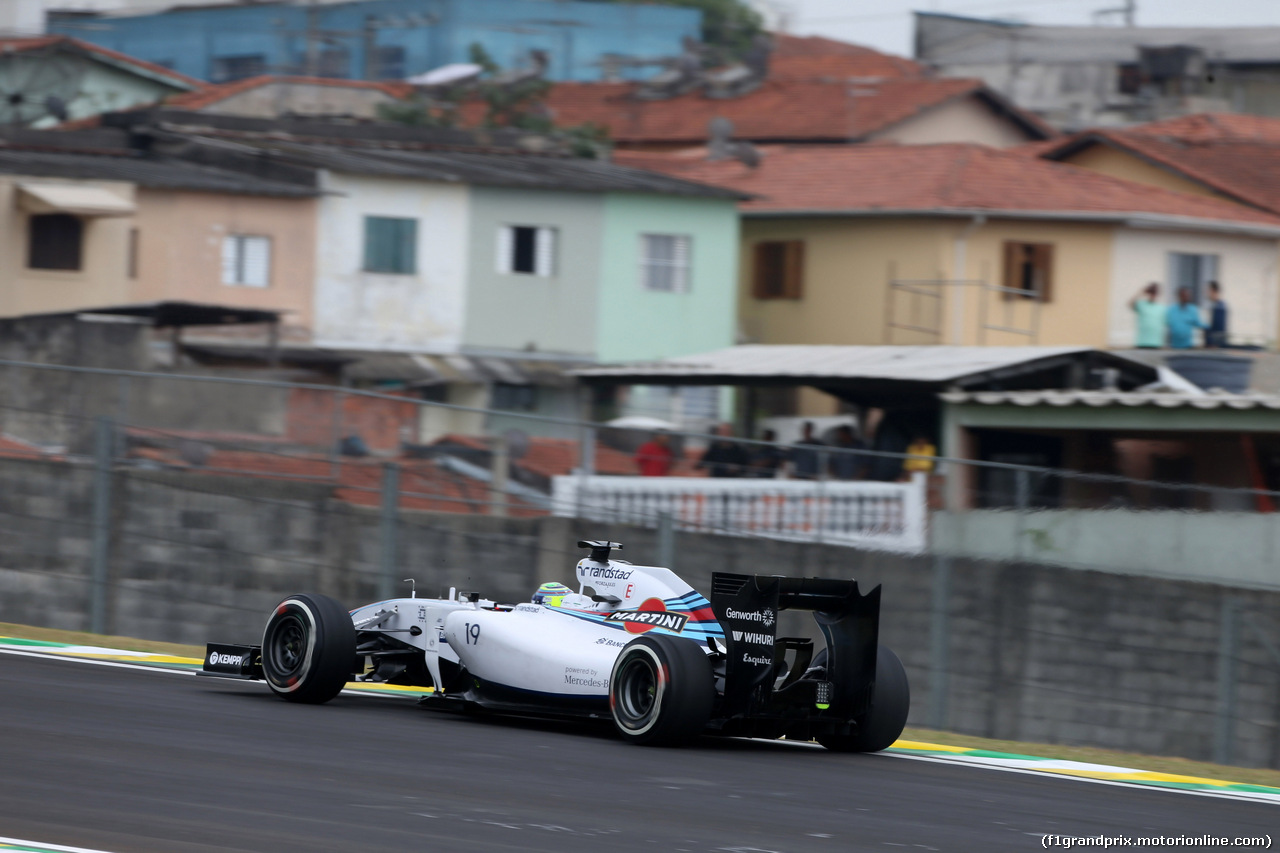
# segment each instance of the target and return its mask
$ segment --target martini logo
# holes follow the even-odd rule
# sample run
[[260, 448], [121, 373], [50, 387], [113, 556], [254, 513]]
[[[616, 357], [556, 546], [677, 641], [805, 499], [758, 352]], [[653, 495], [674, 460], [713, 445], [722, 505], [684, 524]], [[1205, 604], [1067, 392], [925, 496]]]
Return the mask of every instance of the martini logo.
[[608, 622], [621, 622], [626, 631], [633, 634], [640, 634], [656, 628], [661, 628], [680, 634], [688, 620], [687, 614], [668, 611], [663, 601], [655, 598], [645, 600], [635, 611], [615, 611], [605, 618]]

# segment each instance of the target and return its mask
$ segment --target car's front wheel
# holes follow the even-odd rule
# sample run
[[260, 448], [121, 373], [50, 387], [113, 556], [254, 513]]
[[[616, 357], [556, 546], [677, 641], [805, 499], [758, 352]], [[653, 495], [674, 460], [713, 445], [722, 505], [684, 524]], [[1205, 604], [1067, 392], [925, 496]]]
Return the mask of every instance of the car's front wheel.
[[292, 702], [315, 704], [327, 702], [340, 692], [349, 679], [356, 656], [356, 633], [349, 613], [334, 599], [316, 594], [299, 594], [288, 597], [277, 606], [266, 624], [262, 644], [262, 663], [264, 679], [278, 696]]
[[615, 726], [623, 738], [637, 744], [668, 745], [692, 739], [703, 730], [710, 718], [715, 698], [714, 677], [708, 657], [697, 644], [689, 640], [657, 634], [639, 637], [628, 644], [615, 661], [610, 680], [610, 707]]

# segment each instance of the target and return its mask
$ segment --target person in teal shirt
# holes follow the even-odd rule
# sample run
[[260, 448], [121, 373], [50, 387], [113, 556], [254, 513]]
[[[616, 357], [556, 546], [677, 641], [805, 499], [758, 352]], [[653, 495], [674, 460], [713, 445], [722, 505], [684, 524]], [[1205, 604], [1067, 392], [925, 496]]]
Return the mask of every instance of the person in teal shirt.
[[1164, 344], [1166, 321], [1166, 308], [1158, 302], [1159, 285], [1152, 282], [1137, 296], [1130, 301], [1130, 307], [1135, 312], [1137, 321], [1137, 332], [1136, 347], [1141, 348], [1161, 348]]
[[1178, 303], [1169, 307], [1167, 313], [1167, 319], [1169, 347], [1173, 349], [1187, 349], [1193, 347], [1193, 333], [1196, 328], [1205, 329], [1206, 325], [1201, 316], [1200, 308], [1192, 303], [1190, 288], [1183, 287], [1178, 290]]

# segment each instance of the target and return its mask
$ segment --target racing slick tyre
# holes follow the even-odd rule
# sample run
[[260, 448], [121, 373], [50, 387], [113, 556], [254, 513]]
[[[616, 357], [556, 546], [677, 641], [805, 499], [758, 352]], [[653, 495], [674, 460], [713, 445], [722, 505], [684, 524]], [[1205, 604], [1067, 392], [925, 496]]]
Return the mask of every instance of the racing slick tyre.
[[703, 730], [710, 718], [715, 697], [714, 678], [710, 661], [699, 645], [689, 640], [658, 634], [639, 637], [629, 643], [618, 656], [611, 673], [609, 693], [611, 711], [615, 726], [625, 740], [642, 745], [670, 745], [691, 739]]
[[310, 704], [324, 703], [335, 697], [348, 682], [356, 655], [356, 633], [349, 613], [335, 599], [315, 594], [290, 595], [277, 606], [266, 624], [262, 644], [262, 674], [274, 693], [287, 701]]
[[[906, 673], [896, 654], [886, 646], [879, 644], [877, 654], [877, 669], [871, 708], [868, 712], [856, 719], [857, 731], [847, 735], [839, 734], [820, 735], [815, 739], [828, 750], [840, 752], [872, 752], [886, 749], [896, 741], [905, 727], [910, 705], [910, 692]], [[814, 666], [825, 665], [826, 653], [825, 648], [814, 660]]]

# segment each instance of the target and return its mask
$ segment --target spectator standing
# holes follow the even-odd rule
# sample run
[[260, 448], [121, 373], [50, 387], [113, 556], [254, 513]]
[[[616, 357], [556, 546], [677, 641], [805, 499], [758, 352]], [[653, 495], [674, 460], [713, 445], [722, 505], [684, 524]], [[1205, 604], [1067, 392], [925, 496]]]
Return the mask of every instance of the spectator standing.
[[1220, 285], [1217, 281], [1210, 281], [1208, 285], [1209, 293], [1209, 321], [1205, 336], [1205, 346], [1209, 348], [1223, 348], [1227, 347], [1228, 323], [1228, 308], [1222, 297]]
[[1168, 329], [1168, 344], [1171, 349], [1188, 349], [1193, 347], [1194, 341], [1193, 336], [1194, 330], [1206, 328], [1201, 316], [1200, 310], [1192, 301], [1190, 288], [1183, 287], [1178, 290], [1178, 303], [1168, 307], [1166, 318]]
[[717, 478], [744, 477], [747, 473], [750, 459], [744, 448], [736, 442], [726, 440], [732, 436], [732, 430], [727, 423], [716, 428], [716, 434], [723, 437], [712, 442], [696, 466], [699, 469], [707, 468], [710, 477]]
[[660, 431], [654, 434], [649, 441], [639, 447], [634, 458], [641, 476], [667, 476], [673, 466], [674, 454], [670, 445], [670, 436], [665, 432]]
[[1135, 312], [1137, 327], [1136, 348], [1160, 348], [1164, 345], [1166, 317], [1166, 310], [1158, 301], [1159, 285], [1151, 281], [1144, 290], [1130, 301], [1130, 308]]
[[[866, 465], [865, 457], [861, 454], [849, 452], [831, 453], [829, 465], [832, 477], [839, 480], [857, 480], [864, 476]], [[866, 450], [866, 445], [855, 433], [850, 425], [843, 425], [838, 428], [834, 447], [840, 451]]]
[[783, 450], [776, 445], [777, 436], [775, 431], [771, 429], [765, 429], [761, 436], [761, 440], [771, 444], [756, 447], [751, 459], [751, 476], [758, 478], [775, 478], [786, 456]]
[[790, 456], [793, 476], [798, 479], [816, 480], [819, 475], [819, 451], [815, 449], [824, 446], [822, 442], [813, 437], [814, 426], [812, 422], [806, 420], [802, 427], [802, 438], [791, 447]]
[[904, 452], [911, 455], [903, 461], [903, 479], [909, 479], [916, 473], [931, 474], [935, 467], [936, 447], [925, 435], [917, 433]]

